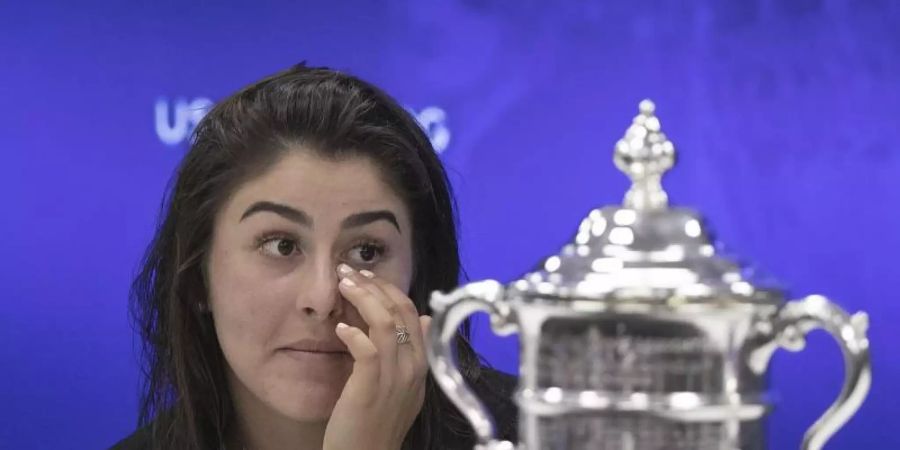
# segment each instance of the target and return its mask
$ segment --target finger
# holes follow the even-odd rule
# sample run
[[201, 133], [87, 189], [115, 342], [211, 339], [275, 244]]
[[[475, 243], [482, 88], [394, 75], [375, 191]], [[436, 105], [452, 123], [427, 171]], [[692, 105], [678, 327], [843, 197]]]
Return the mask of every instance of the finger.
[[430, 344], [430, 329], [432, 321], [432, 316], [424, 315], [419, 317], [420, 322], [420, 326], [422, 330], [423, 338], [423, 342], [426, 349]]
[[419, 318], [419, 314], [418, 309], [413, 301], [403, 292], [393, 284], [369, 271], [363, 269], [359, 273], [367, 278], [382, 291], [385, 295], [394, 305], [410, 334], [410, 344], [418, 351], [422, 351], [422, 333]]
[[369, 288], [365, 284], [372, 284], [364, 277], [360, 276], [349, 266], [342, 264], [339, 269], [339, 273], [343, 278], [339, 284], [340, 289], [345, 298], [357, 309], [369, 328], [368, 337], [375, 345], [379, 352], [382, 362], [382, 375], [384, 379], [391, 379], [397, 364], [398, 346], [396, 340], [396, 332], [397, 320], [394, 315], [400, 316], [389, 311], [386, 305], [392, 305], [391, 301], [384, 299], [385, 295], [374, 289]]
[[[409, 371], [410, 375], [416, 378], [423, 377], [427, 370], [427, 363], [424, 344], [424, 339], [417, 307], [409, 297], [393, 284], [369, 271], [363, 270], [359, 274], [367, 278], [383, 292], [390, 301], [394, 302], [395, 306], [399, 311], [410, 335], [410, 341], [400, 347], [409, 347], [406, 351], [400, 348], [398, 357]], [[406, 355], [410, 357], [403, 361]]]
[[[390, 283], [368, 270], [361, 270], [349, 275], [360, 286], [370, 291], [372, 295], [379, 299], [394, 319], [393, 341], [389, 345], [396, 347], [397, 359], [391, 363], [385, 360], [385, 364], [391, 364], [391, 366], [382, 368], [383, 373], [392, 373], [393, 379], [399, 386], [408, 386], [410, 381], [424, 377], [425, 371], [423, 365], [427, 364], [417, 338], [418, 332], [418, 315], [414, 304], [396, 288]], [[409, 335], [407, 342], [402, 343], [398, 342], [397, 327], [403, 326]]]
[[427, 357], [428, 348], [431, 342], [430, 335], [429, 334], [432, 322], [432, 317], [427, 315], [423, 315], [418, 318], [423, 338], [422, 343], [421, 375], [423, 379], [427, 376], [429, 369], [429, 365]]
[[396, 339], [397, 326], [406, 326], [406, 320], [397, 302], [393, 301], [388, 294], [384, 292], [378, 283], [373, 280], [374, 274], [369, 270], [356, 271], [347, 265], [343, 270], [346, 278], [348, 278], [359, 287], [366, 290], [371, 294], [370, 298], [378, 301], [393, 319], [393, 326], [389, 329], [395, 343]]
[[379, 351], [363, 331], [358, 328], [340, 322], [335, 330], [337, 336], [347, 347], [354, 360], [353, 369], [340, 397], [345, 397], [360, 401], [364, 405], [368, 404], [378, 398], [377, 386], [379, 386], [380, 372], [380, 362]]
[[420, 336], [422, 332], [421, 326], [419, 323], [419, 311], [415, 304], [405, 293], [388, 281], [367, 270], [360, 270], [359, 273], [367, 278], [384, 293], [385, 297], [393, 303], [395, 309], [412, 336]]
[[[372, 272], [368, 270], [360, 270], [353, 276], [358, 285], [368, 290], [378, 299], [393, 318], [396, 326], [407, 326], [410, 322], [409, 318], [405, 312], [402, 304], [394, 299], [391, 292], [387, 291], [386, 288], [392, 288], [392, 285], [379, 278]], [[395, 328], [395, 339], [396, 337], [396, 327]], [[414, 313], [413, 317], [418, 317]], [[398, 292], [399, 290], [393, 289]]]

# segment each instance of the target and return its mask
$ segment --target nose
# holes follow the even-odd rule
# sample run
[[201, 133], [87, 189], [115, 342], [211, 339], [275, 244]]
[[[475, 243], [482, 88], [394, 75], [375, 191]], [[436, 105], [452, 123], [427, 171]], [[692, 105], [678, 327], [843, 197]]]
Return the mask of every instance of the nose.
[[296, 298], [295, 307], [303, 316], [320, 321], [338, 318], [343, 314], [345, 300], [339, 290], [338, 285], [339, 280], [336, 270], [337, 263], [328, 258], [320, 258], [310, 266], [304, 268]]

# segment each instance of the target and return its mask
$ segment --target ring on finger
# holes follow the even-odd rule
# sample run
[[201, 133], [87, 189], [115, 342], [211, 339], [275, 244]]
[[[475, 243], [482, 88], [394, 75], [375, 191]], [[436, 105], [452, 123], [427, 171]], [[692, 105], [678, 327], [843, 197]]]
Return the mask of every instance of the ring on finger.
[[410, 334], [406, 326], [397, 325], [396, 330], [397, 344], [406, 344], [410, 342]]

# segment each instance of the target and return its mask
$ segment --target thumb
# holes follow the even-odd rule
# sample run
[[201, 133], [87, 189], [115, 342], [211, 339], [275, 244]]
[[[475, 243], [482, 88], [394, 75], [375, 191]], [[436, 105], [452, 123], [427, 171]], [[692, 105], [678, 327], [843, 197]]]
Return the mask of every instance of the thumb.
[[375, 396], [379, 382], [380, 368], [377, 349], [361, 329], [341, 323], [336, 327], [336, 333], [338, 337], [347, 347], [354, 360], [352, 372], [348, 379], [341, 397], [347, 396], [359, 399], [364, 401]]

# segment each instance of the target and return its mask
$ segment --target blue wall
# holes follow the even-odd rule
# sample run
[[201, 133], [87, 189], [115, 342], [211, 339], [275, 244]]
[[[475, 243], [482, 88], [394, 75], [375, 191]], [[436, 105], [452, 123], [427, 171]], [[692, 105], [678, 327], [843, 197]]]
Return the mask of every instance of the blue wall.
[[[298, 2], [11, 2], [0, 4], [0, 188], [4, 201], [0, 222], [0, 449], [104, 448], [134, 429], [138, 376], [134, 336], [127, 321], [126, 300], [129, 279], [151, 234], [165, 183], [185, 150], [184, 139], [196, 117], [189, 112], [267, 74], [302, 60], [348, 70], [385, 87], [425, 121], [452, 174], [461, 209], [464, 260], [471, 278], [514, 279], [569, 239], [582, 216], [594, 206], [620, 202], [627, 183], [610, 162], [612, 148], [645, 96], [655, 99], [664, 129], [680, 151], [680, 163], [665, 181], [673, 202], [703, 211], [728, 247], [782, 279], [796, 295], [826, 293], [850, 310], [870, 311], [875, 374], [873, 389], [861, 411], [833, 441], [830, 449], [900, 449], [900, 433], [890, 425], [900, 416], [900, 364], [894, 347], [900, 339], [900, 186], [900, 4], [889, 0], [598, 1], [354, 1], [301, 6]], [[796, 448], [804, 430], [837, 394], [842, 376], [839, 351], [821, 332], [802, 354], [780, 353], [773, 362], [774, 391], [780, 400], [771, 418], [772, 449]], [[500, 369], [517, 371], [516, 341], [492, 337], [481, 319], [477, 346]]]

